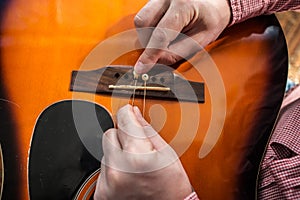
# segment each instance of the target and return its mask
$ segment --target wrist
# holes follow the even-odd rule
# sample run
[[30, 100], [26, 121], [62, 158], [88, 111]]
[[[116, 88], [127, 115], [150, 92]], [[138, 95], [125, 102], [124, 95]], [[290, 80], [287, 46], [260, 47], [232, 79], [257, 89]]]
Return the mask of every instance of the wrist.
[[228, 26], [231, 21], [232, 16], [231, 5], [230, 0], [218, 0], [216, 1], [211, 1], [218, 10], [219, 15], [220, 15], [219, 17], [222, 21], [224, 26]]

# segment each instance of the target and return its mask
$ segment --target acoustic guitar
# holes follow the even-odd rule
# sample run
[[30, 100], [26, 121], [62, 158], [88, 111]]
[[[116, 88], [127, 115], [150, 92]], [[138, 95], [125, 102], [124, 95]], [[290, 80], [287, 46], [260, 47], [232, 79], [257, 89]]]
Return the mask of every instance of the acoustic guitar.
[[[124, 87], [133, 86], [132, 67], [143, 49], [139, 43], [133, 23], [133, 15], [147, 2], [128, 0], [100, 1], [93, 0], [81, 1], [34, 1], [13, 0], [0, 2], [0, 89], [1, 199], [92, 199], [96, 181], [100, 171], [100, 162], [103, 155], [101, 141], [103, 132], [114, 126], [114, 117], [118, 108], [133, 101], [133, 90]], [[260, 163], [278, 113], [283, 96], [287, 74], [288, 59], [285, 39], [279, 23], [274, 15], [251, 19], [226, 29], [217, 40], [187, 60], [183, 61], [175, 71], [166, 70], [150, 73], [146, 90], [143, 79], [138, 81], [134, 103], [144, 111], [145, 117], [178, 154], [195, 190], [201, 199], [256, 199], [259, 169]]]

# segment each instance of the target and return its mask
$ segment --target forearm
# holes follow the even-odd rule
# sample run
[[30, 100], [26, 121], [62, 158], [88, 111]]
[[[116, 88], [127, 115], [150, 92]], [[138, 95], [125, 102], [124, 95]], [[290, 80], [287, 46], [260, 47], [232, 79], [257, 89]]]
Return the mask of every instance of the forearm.
[[243, 21], [252, 17], [253, 17], [265, 14], [271, 14], [277, 12], [291, 10], [300, 9], [300, 7], [299, 0], [281, 0], [283, 1], [275, 0], [229, 0], [231, 5], [232, 17], [230, 25], [232, 25]]

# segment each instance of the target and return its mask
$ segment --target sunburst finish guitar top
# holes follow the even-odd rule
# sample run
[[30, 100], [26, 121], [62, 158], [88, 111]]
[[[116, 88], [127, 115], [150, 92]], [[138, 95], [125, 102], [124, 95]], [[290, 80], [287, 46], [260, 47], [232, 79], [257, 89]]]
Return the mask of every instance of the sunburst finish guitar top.
[[[2, 160], [0, 164], [2, 168], [1, 185], [2, 199], [91, 199], [102, 158], [101, 139], [103, 131], [114, 126], [114, 119], [117, 109], [129, 102], [130, 97], [99, 93], [87, 91], [70, 90], [73, 72], [77, 72], [98, 70], [108, 66], [133, 66], [141, 52], [133, 24], [133, 15], [147, 2], [130, 0], [101, 1], [97, 0], [77, 1], [38, 1], [13, 0], [0, 2], [0, 136]], [[173, 73], [188, 81], [203, 84], [204, 95], [201, 101], [180, 101], [164, 99], [146, 98], [145, 117], [171, 146], [176, 150], [200, 199], [255, 199], [260, 161], [277, 116], [283, 95], [287, 73], [287, 52], [285, 40], [279, 24], [275, 17], [271, 15], [252, 19], [229, 28], [214, 42], [186, 62], [182, 63]], [[142, 109], [143, 99], [136, 97], [135, 104]], [[130, 39], [124, 40], [128, 35], [133, 34]]]

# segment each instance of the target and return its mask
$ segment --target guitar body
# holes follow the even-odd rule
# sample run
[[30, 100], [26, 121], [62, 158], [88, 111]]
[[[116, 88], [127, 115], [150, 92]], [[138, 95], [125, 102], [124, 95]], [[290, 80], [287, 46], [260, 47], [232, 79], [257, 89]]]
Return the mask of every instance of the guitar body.
[[[1, 183], [2, 199], [91, 199], [99, 169], [102, 155], [101, 138], [103, 132], [114, 125], [113, 119], [117, 109], [128, 103], [128, 99], [107, 95], [70, 91], [71, 72], [75, 70], [94, 70], [110, 65], [134, 65], [141, 50], [131, 48], [138, 43], [137, 36], [113, 47], [104, 42], [111, 38], [124, 37], [128, 34], [121, 31], [133, 29], [133, 15], [147, 2], [129, 0], [99, 1], [94, 0], [65, 2], [61, 1], [48, 1], [38, 2], [18, 0], [2, 1], [0, 16], [0, 135], [2, 164]], [[284, 92], [288, 62], [286, 44], [281, 28], [274, 15], [259, 17], [231, 27], [222, 34], [219, 39], [206, 48], [206, 53], [200, 52], [188, 61], [180, 65], [176, 72], [188, 80], [205, 83], [205, 103], [197, 103], [146, 99], [145, 116], [162, 136], [177, 152], [200, 199], [256, 199], [257, 181], [260, 163], [278, 113]], [[136, 99], [135, 104], [142, 108], [143, 99]]]

